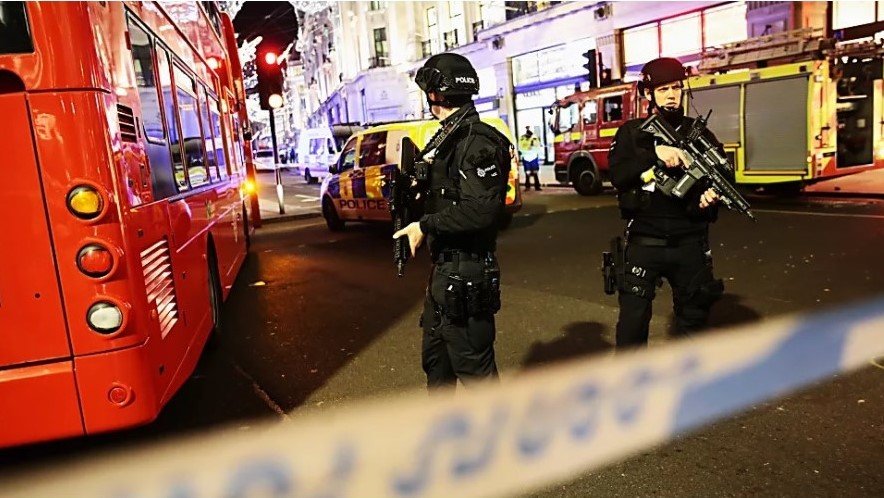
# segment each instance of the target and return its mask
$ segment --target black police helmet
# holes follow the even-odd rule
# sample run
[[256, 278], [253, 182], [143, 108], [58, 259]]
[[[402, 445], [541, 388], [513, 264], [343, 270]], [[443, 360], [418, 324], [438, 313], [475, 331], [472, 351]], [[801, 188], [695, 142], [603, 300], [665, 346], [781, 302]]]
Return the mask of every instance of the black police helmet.
[[686, 69], [677, 59], [664, 57], [655, 59], [645, 64], [641, 71], [641, 78], [639, 82], [639, 89], [642, 93], [645, 90], [652, 90], [658, 86], [678, 81], [685, 80], [687, 76]]
[[479, 81], [477, 73], [468, 59], [460, 55], [451, 53], [442, 53], [430, 57], [415, 75], [415, 83], [425, 92], [435, 92], [447, 98], [455, 96], [468, 96], [478, 94], [479, 90]]

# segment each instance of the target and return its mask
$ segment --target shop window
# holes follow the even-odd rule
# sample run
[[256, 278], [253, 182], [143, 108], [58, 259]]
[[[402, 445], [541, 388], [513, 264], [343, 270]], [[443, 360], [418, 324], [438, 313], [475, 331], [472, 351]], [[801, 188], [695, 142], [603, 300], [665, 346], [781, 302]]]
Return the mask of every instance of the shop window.
[[[876, 18], [876, 2], [872, 1], [836, 1], [831, 4], [832, 8], [832, 29], [841, 29], [875, 22]], [[884, 20], [879, 15], [878, 20]], [[878, 4], [884, 3], [879, 1]], [[878, 10], [881, 10], [880, 5]]]
[[617, 96], [614, 96], [603, 99], [603, 109], [604, 113], [603, 118], [604, 122], [620, 121], [623, 117], [623, 98], [622, 94]]
[[643, 64], [659, 56], [658, 24], [654, 24], [640, 27], [624, 31], [623, 36], [625, 62], [627, 67], [638, 64]]
[[[665, 21], [660, 24], [660, 36], [662, 41], [661, 56], [674, 57], [682, 55], [698, 53], [702, 50], [702, 34], [700, 17], [700, 13], [695, 13]], [[745, 27], [745, 20], [743, 24]]]
[[748, 36], [746, 17], [746, 3], [740, 2], [733, 4], [728, 4], [721, 7], [708, 9], [703, 12], [704, 22], [704, 32], [705, 46], [712, 47], [745, 40]]

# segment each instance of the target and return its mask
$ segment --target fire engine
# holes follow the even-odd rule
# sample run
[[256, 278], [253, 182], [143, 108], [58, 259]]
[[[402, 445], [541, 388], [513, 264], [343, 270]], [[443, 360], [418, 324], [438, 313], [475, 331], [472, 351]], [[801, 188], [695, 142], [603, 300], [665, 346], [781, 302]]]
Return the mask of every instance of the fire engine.
[[[713, 110], [708, 126], [723, 143], [735, 170], [737, 183], [751, 189], [762, 186], [768, 192], [797, 192], [806, 184], [833, 177], [884, 167], [884, 41], [839, 42], [823, 37], [821, 30], [804, 29], [755, 38], [708, 50], [702, 54], [697, 73], [686, 81], [685, 112], [694, 115]], [[634, 83], [623, 83], [576, 93], [557, 101], [553, 107], [550, 125], [555, 135], [555, 173], [558, 181], [571, 184], [581, 196], [600, 193], [608, 172], [608, 151], [616, 131], [626, 120], [647, 116], [647, 101], [640, 96]]]

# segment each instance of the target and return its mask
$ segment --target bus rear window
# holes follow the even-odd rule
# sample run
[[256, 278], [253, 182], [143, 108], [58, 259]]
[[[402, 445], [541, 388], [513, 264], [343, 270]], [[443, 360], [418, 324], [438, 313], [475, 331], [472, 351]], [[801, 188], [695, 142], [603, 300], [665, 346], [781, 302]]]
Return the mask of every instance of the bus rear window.
[[29, 29], [26, 10], [24, 2], [0, 1], [0, 54], [26, 53], [34, 51], [33, 45]]

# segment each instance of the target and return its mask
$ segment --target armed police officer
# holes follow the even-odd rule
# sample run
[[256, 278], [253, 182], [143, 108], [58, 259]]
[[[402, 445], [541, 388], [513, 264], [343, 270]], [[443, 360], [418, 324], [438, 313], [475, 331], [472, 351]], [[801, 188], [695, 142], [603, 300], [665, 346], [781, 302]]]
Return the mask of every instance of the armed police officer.
[[[671, 177], [678, 179], [690, 161], [682, 149], [656, 143], [653, 135], [639, 129], [644, 119], [633, 119], [621, 126], [616, 134], [609, 153], [610, 172], [613, 185], [617, 190], [621, 215], [626, 221], [626, 244], [621, 280], [618, 284], [620, 309], [616, 332], [617, 348], [647, 344], [656, 285], [661, 278], [666, 278], [673, 291], [676, 331], [683, 334], [705, 327], [711, 306], [723, 291], [722, 281], [714, 279], [708, 239], [708, 225], [717, 219], [719, 199], [715, 191], [700, 181], [682, 198], [665, 195], [654, 183], [653, 167], [661, 167]], [[683, 82], [686, 78], [686, 70], [678, 60], [671, 58], [658, 58], [647, 63], [642, 69], [638, 90], [650, 104], [650, 112], [657, 113], [675, 129], [688, 129], [694, 121], [683, 112]], [[707, 131], [709, 139], [720, 148], [720, 143]]]
[[407, 235], [412, 255], [427, 236], [433, 265], [421, 321], [423, 330], [422, 361], [429, 388], [454, 387], [458, 379], [467, 386], [479, 380], [498, 376], [493, 347], [496, 333], [494, 315], [500, 308], [499, 270], [495, 256], [498, 218], [503, 209], [511, 155], [511, 144], [507, 138], [481, 121], [471, 99], [480, 89], [477, 73], [468, 60], [460, 55], [447, 53], [432, 56], [416, 74], [415, 81], [424, 93], [431, 112], [442, 123], [439, 131], [421, 155], [429, 161], [429, 187], [424, 216], [394, 234], [394, 239]]

